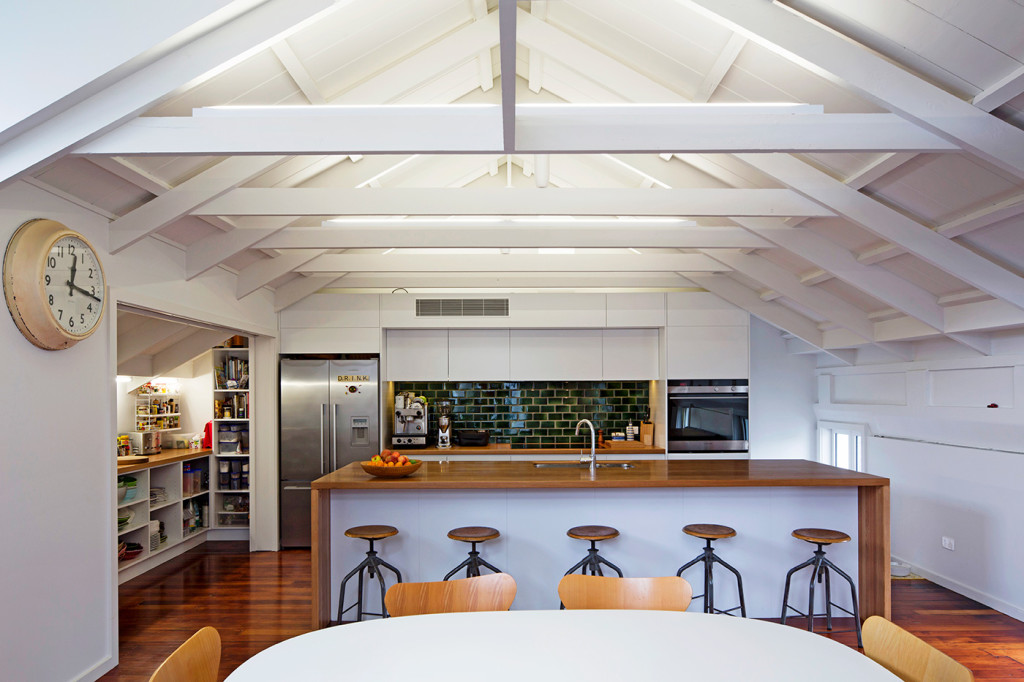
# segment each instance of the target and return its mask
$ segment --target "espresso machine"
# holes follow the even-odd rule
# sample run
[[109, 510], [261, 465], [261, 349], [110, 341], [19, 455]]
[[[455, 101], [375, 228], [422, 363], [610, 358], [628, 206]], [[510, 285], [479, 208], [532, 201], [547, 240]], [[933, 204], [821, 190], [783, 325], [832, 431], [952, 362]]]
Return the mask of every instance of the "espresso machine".
[[451, 417], [452, 407], [450, 401], [445, 400], [438, 403], [438, 410], [439, 414], [438, 421], [438, 426], [437, 447], [440, 449], [446, 449], [451, 447], [452, 422]]
[[395, 394], [394, 427], [392, 441], [392, 446], [413, 447], [425, 447], [427, 439], [428, 409], [426, 400], [410, 392]]

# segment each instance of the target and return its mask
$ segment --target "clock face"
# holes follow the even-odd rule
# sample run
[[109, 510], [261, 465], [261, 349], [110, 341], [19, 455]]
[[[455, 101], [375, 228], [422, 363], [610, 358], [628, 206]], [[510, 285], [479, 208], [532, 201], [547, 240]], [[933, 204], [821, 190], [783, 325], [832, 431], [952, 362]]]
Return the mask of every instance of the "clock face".
[[103, 274], [94, 251], [80, 238], [73, 235], [65, 235], [53, 242], [45, 261], [43, 272], [43, 285], [47, 304], [55, 322], [67, 333], [75, 336], [89, 334], [100, 320], [103, 310], [104, 283]]

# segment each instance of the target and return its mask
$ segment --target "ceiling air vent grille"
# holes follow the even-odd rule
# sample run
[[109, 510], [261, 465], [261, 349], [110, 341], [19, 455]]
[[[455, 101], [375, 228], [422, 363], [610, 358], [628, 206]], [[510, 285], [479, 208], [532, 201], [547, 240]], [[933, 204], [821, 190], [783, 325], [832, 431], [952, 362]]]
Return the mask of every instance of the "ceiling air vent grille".
[[473, 317], [507, 317], [509, 313], [509, 300], [505, 298], [497, 298], [493, 299], [416, 299], [416, 317], [464, 316]]

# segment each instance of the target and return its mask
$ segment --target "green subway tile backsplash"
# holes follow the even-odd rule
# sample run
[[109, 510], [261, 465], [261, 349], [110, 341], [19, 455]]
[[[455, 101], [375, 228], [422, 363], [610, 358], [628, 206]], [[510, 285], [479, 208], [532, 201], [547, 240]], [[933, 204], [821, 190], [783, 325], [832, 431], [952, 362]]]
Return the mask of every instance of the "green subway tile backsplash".
[[396, 382], [393, 387], [396, 393], [411, 391], [426, 398], [429, 408], [429, 434], [437, 435], [437, 402], [447, 399], [452, 405], [454, 429], [482, 429], [490, 431], [490, 442], [547, 447], [580, 447], [590, 435], [575, 436], [575, 425], [581, 419], [589, 419], [610, 441], [612, 431], [624, 431], [630, 419], [636, 426], [648, 413], [650, 383], [646, 381], [579, 382]]

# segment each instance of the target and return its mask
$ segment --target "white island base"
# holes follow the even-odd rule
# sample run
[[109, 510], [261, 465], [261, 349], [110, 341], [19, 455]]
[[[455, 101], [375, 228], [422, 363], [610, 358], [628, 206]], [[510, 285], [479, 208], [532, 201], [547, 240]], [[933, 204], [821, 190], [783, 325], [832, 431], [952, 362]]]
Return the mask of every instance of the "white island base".
[[[786, 571], [811, 557], [816, 546], [791, 537], [792, 530], [803, 527], [828, 528], [847, 532], [854, 541], [826, 548], [830, 559], [858, 582], [858, 491], [856, 487], [718, 487], [714, 488], [668, 488], [397, 490], [330, 490], [330, 522], [334, 539], [330, 547], [330, 619], [336, 618], [341, 578], [364, 558], [368, 542], [342, 536], [345, 529], [358, 525], [385, 524], [396, 527], [400, 534], [374, 543], [380, 557], [401, 570], [403, 581], [437, 581], [466, 558], [471, 545], [447, 539], [447, 531], [460, 526], [490, 526], [499, 530], [502, 537], [477, 545], [482, 557], [514, 577], [519, 588], [512, 610], [558, 609], [557, 584], [565, 572], [586, 555], [590, 542], [568, 538], [566, 531], [576, 525], [609, 525], [619, 530], [621, 536], [598, 544], [600, 554], [630, 577], [671, 575], [702, 551], [704, 541], [680, 532], [686, 524], [709, 523], [732, 526], [738, 532], [735, 538], [714, 541], [716, 553], [742, 573], [748, 617], [779, 618]], [[738, 604], [735, 581], [728, 570], [715, 566], [715, 605], [727, 609]], [[806, 569], [794, 577], [791, 601], [804, 611], [811, 571]], [[833, 580], [833, 602], [852, 608], [846, 581]], [[696, 596], [703, 592], [703, 573], [700, 563], [685, 572]], [[377, 612], [379, 592], [375, 581], [367, 585], [364, 608]], [[349, 581], [346, 606], [355, 598], [356, 580]], [[701, 611], [701, 600], [695, 599], [689, 610]], [[821, 611], [824, 589], [816, 589]]]

